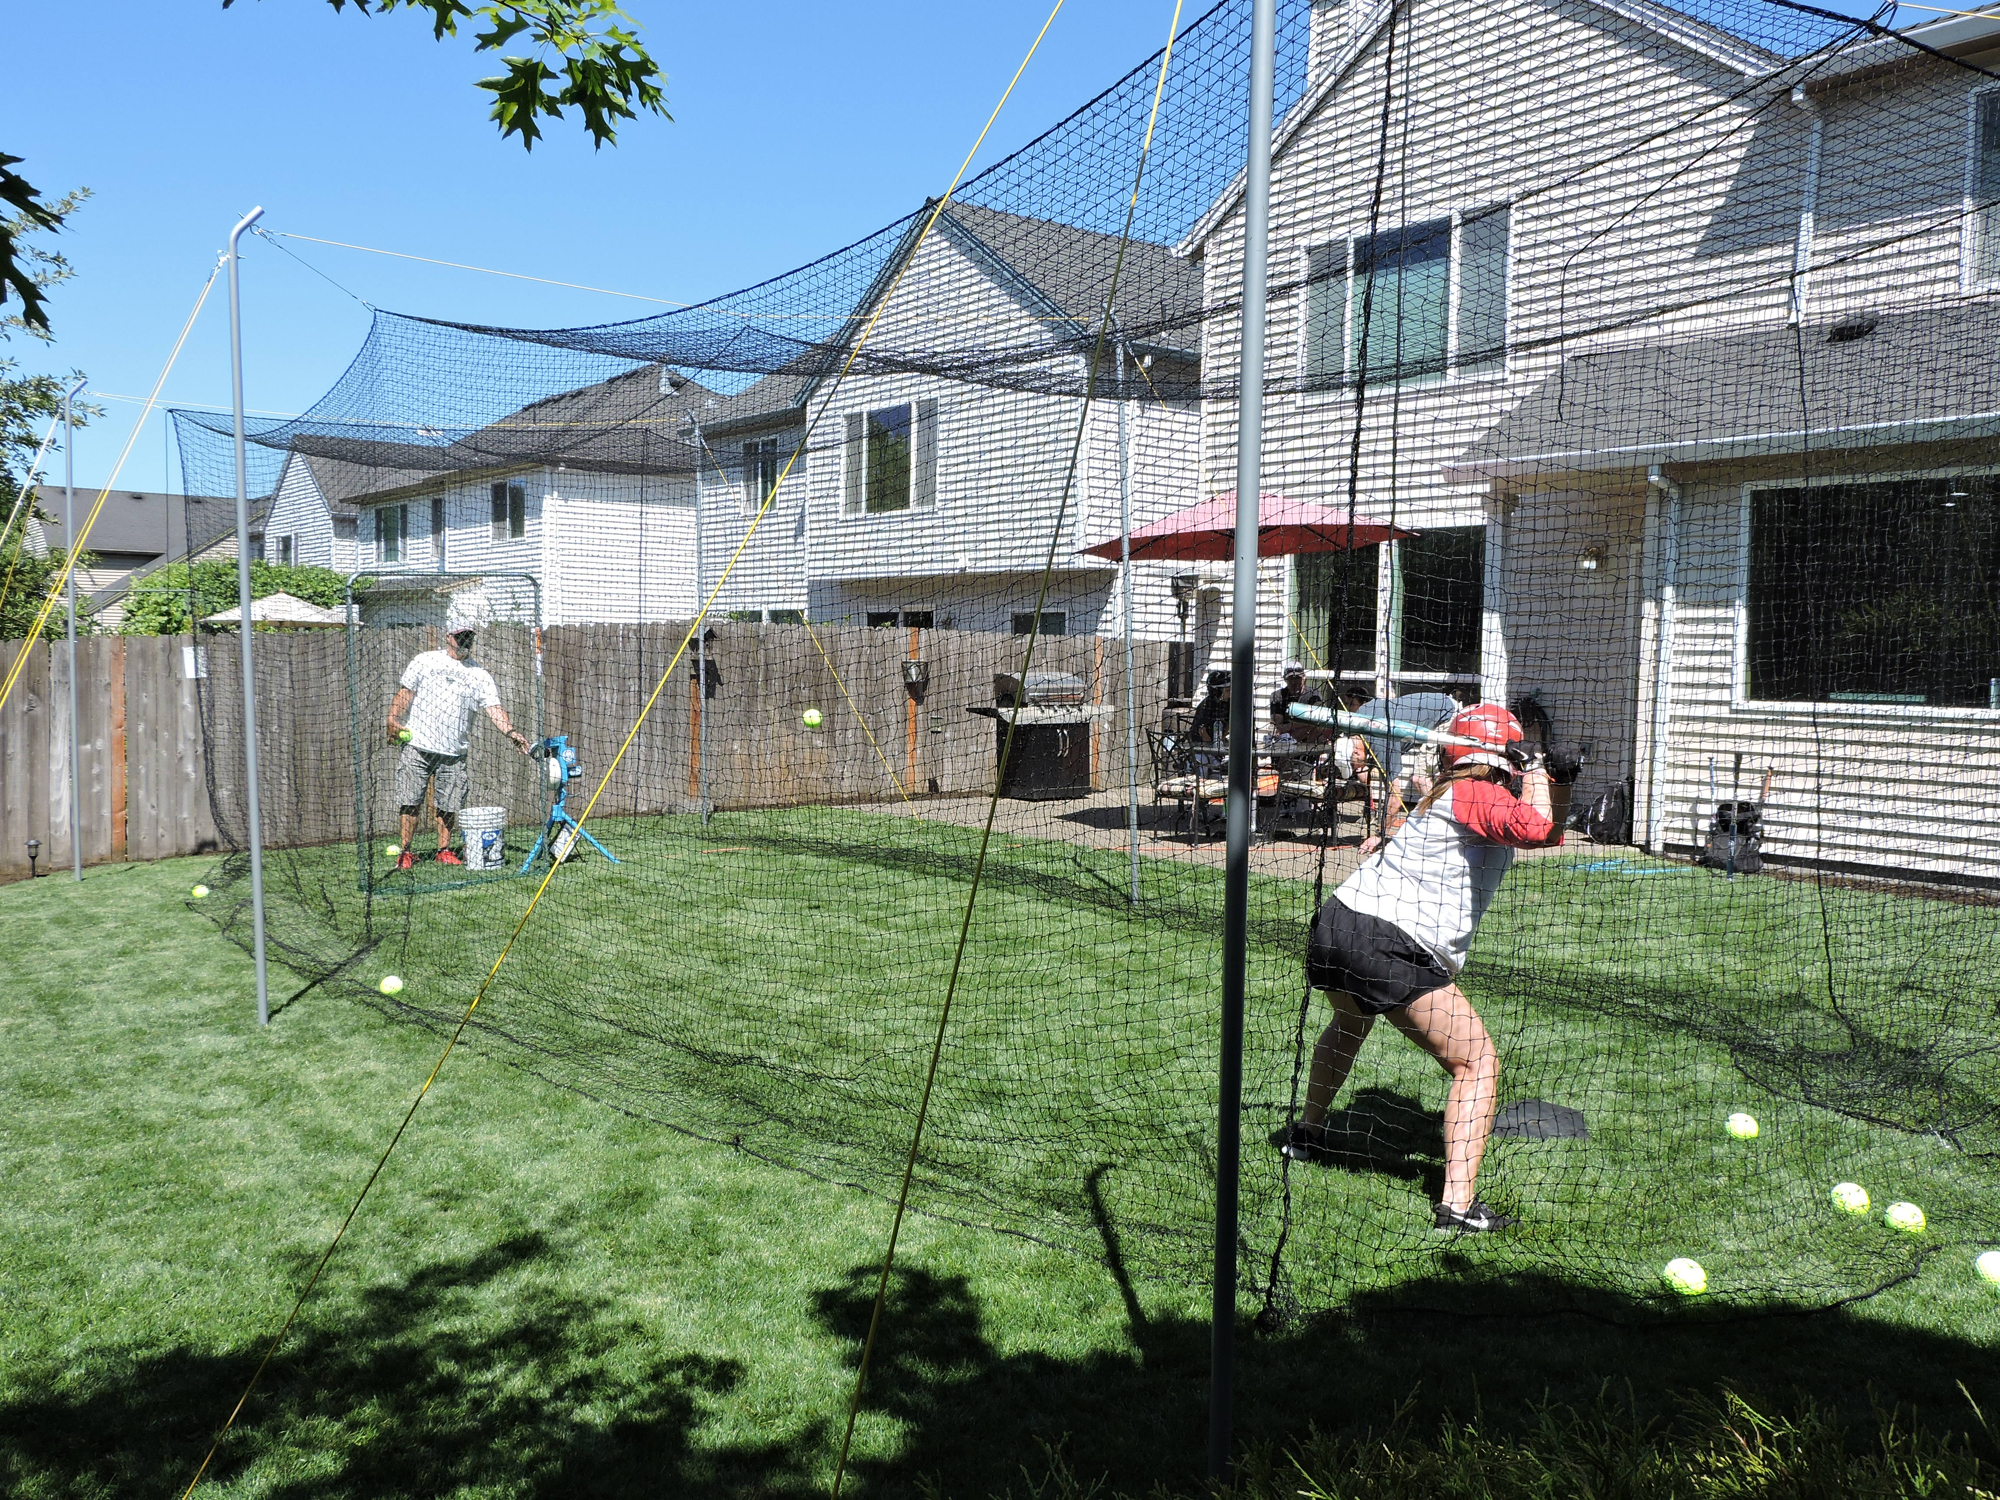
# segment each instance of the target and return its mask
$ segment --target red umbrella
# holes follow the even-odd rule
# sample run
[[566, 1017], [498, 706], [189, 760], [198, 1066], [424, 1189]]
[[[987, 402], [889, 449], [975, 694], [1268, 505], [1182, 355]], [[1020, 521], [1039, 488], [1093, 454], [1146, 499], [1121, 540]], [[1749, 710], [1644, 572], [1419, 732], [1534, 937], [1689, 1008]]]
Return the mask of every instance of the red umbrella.
[[[1413, 535], [1412, 531], [1357, 514], [1350, 525], [1347, 509], [1273, 494], [1260, 495], [1259, 556], [1274, 556], [1347, 550]], [[1202, 502], [1135, 530], [1130, 537], [1130, 557], [1147, 561], [1212, 561], [1233, 558], [1236, 504], [1233, 491]], [[1123, 538], [1118, 538], [1083, 549], [1086, 553], [1118, 561], [1123, 554]]]

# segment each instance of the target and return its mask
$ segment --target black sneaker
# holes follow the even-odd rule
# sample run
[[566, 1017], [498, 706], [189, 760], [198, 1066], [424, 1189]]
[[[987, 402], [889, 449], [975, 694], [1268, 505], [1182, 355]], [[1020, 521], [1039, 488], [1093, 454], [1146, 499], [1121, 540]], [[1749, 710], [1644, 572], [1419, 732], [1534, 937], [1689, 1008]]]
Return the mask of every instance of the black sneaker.
[[1518, 1223], [1518, 1219], [1496, 1213], [1481, 1201], [1476, 1199], [1465, 1211], [1454, 1210], [1442, 1201], [1434, 1206], [1434, 1223], [1437, 1230], [1472, 1234], [1494, 1232], [1512, 1227]]
[[1330, 1153], [1325, 1127], [1296, 1122], [1280, 1133], [1274, 1140], [1283, 1155], [1295, 1161], [1310, 1161], [1325, 1158]]

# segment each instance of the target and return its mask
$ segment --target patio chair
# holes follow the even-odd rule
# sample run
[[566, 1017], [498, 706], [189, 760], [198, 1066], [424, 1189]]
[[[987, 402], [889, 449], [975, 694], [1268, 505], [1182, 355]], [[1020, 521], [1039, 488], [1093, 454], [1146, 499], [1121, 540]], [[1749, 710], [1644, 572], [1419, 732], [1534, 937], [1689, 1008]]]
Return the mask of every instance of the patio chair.
[[[1146, 731], [1153, 770], [1152, 782], [1155, 806], [1170, 800], [1176, 805], [1172, 827], [1177, 827], [1185, 815], [1191, 843], [1208, 836], [1212, 810], [1219, 811], [1226, 807], [1227, 783], [1224, 777], [1202, 774], [1205, 767], [1198, 764], [1193, 747], [1181, 738], [1150, 729]], [[1203, 753], [1202, 760], [1213, 759], [1213, 750]]]

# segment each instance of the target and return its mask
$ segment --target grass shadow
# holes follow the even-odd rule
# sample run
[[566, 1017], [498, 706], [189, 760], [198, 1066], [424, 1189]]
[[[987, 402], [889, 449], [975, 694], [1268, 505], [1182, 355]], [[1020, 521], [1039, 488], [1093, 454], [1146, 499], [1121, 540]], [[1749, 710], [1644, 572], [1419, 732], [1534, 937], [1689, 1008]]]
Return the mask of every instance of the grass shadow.
[[[815, 1427], [803, 1441], [713, 1449], [695, 1441], [714, 1401], [727, 1395], [744, 1374], [738, 1362], [693, 1351], [662, 1351], [652, 1330], [613, 1318], [601, 1302], [549, 1290], [546, 1261], [560, 1258], [546, 1238], [530, 1233], [427, 1268], [400, 1284], [371, 1288], [347, 1317], [299, 1326], [278, 1353], [209, 1472], [210, 1481], [284, 1499], [384, 1500], [391, 1496], [489, 1493], [522, 1496], [804, 1494], [812, 1489], [805, 1464], [823, 1436]], [[192, 1478], [204, 1452], [263, 1355], [261, 1343], [215, 1348], [186, 1344], [95, 1358], [35, 1377], [17, 1370], [0, 1408], [0, 1492], [26, 1497], [180, 1492]]]

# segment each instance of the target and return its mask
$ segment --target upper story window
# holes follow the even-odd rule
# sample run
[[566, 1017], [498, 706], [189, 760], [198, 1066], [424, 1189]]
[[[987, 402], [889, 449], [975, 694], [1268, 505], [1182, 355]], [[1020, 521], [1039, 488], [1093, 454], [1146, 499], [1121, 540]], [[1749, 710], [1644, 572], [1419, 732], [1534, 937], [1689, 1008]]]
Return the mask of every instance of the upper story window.
[[1966, 270], [1970, 280], [1978, 284], [2000, 282], [2000, 89], [1986, 89], [1971, 96], [1973, 113], [1968, 170], [1970, 253]]
[[289, 567], [294, 565], [295, 557], [295, 537], [291, 533], [276, 537], [276, 561], [278, 565]]
[[1751, 700], [1880, 704], [1955, 708], [2000, 706], [2000, 483], [1992, 474], [1851, 484], [1775, 487], [1749, 492], [1744, 696]]
[[742, 501], [745, 513], [755, 513], [776, 488], [782, 471], [778, 438], [746, 441], [742, 449]]
[[935, 502], [937, 401], [920, 400], [847, 415], [844, 463], [843, 510], [851, 516], [930, 508]]
[[446, 500], [441, 495], [432, 497], [430, 504], [430, 546], [433, 560], [441, 567], [444, 561], [447, 530]]
[[526, 497], [525, 484], [511, 482], [495, 482], [490, 489], [491, 516], [491, 539], [497, 541], [525, 538], [526, 521]]
[[377, 507], [374, 513], [377, 562], [392, 563], [405, 560], [408, 530], [408, 507], [403, 505]]
[[1356, 382], [1387, 383], [1453, 373], [1470, 376], [1504, 368], [1507, 322], [1510, 210], [1502, 207], [1416, 223], [1311, 248], [1307, 257], [1303, 373], [1308, 386], [1323, 388]]

